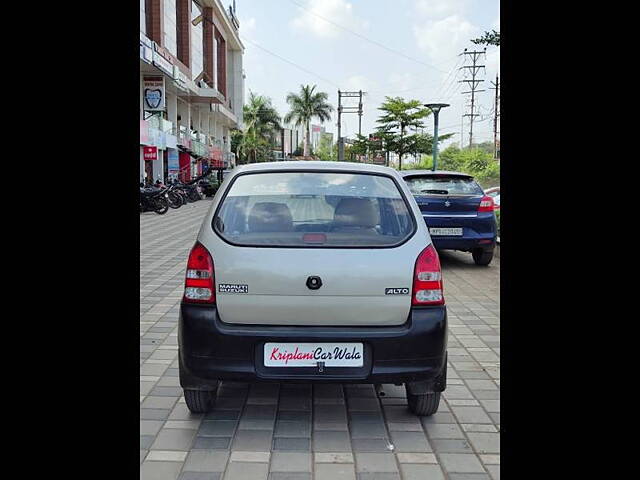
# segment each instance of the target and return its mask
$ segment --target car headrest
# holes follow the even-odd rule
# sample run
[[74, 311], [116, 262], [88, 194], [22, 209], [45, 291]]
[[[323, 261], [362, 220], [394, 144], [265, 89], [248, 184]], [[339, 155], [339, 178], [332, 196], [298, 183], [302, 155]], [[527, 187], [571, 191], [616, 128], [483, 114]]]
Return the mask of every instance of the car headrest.
[[360, 198], [342, 198], [336, 207], [334, 214], [334, 225], [344, 227], [357, 227], [374, 228], [379, 222], [379, 213], [370, 199]]
[[270, 232], [293, 231], [293, 222], [290, 210], [286, 204], [273, 202], [261, 202], [255, 204], [249, 213], [248, 222], [249, 231], [253, 233], [258, 232]]

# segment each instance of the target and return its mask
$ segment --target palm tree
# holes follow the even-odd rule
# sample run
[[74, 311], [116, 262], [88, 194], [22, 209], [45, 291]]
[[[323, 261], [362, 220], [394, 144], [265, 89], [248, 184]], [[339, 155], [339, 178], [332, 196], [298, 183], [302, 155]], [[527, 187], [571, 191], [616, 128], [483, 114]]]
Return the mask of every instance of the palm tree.
[[287, 94], [286, 100], [290, 107], [290, 111], [285, 115], [284, 120], [287, 123], [292, 122], [297, 126], [303, 125], [305, 134], [303, 143], [304, 147], [303, 154], [305, 157], [309, 155], [309, 128], [310, 122], [313, 118], [317, 118], [322, 122], [329, 120], [333, 108], [328, 102], [328, 94], [324, 92], [319, 92], [315, 93], [316, 85], [312, 87], [309, 85], [301, 85], [301, 89], [299, 94], [291, 93]]
[[258, 156], [265, 157], [269, 149], [273, 135], [281, 128], [280, 117], [277, 111], [273, 106], [270, 98], [262, 95], [257, 95], [250, 91], [248, 103], [244, 105], [243, 110], [245, 129], [238, 146], [241, 153], [246, 155], [251, 158], [253, 162], [258, 161]]

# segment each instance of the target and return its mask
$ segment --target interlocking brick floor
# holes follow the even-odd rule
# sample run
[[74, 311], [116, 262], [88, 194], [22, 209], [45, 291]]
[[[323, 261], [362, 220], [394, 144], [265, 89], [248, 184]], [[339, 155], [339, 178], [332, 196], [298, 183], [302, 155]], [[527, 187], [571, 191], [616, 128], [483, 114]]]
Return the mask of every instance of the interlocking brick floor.
[[179, 383], [177, 359], [177, 321], [187, 255], [195, 240], [202, 218], [212, 202], [205, 199], [160, 216], [152, 213], [140, 214], [140, 460], [142, 480], [312, 480], [376, 480], [499, 479], [500, 461], [499, 432], [500, 421], [499, 360], [500, 349], [499, 258], [487, 268], [475, 266], [469, 254], [454, 252], [441, 253], [449, 318], [448, 385], [436, 415], [421, 419], [407, 412], [404, 388], [382, 384], [380, 395], [369, 385], [310, 385], [222, 383], [215, 409], [206, 415], [193, 415], [187, 410]]

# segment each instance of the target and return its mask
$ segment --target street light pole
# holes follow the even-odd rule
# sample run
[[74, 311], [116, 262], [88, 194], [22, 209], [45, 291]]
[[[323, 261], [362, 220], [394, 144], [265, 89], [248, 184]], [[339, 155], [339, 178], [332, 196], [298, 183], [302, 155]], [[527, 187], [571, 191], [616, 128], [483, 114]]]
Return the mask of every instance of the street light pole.
[[440, 109], [449, 106], [449, 104], [425, 104], [424, 106], [431, 109], [434, 114], [434, 127], [433, 150], [433, 166], [432, 170], [435, 171], [437, 168], [438, 146], [438, 122]]

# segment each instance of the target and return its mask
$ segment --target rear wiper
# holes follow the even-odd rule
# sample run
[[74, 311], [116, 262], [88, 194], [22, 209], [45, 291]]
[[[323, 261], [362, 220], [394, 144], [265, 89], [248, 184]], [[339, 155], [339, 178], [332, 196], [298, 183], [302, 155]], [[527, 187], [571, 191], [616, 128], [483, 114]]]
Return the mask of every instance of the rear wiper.
[[449, 191], [445, 190], [428, 189], [426, 190], [422, 190], [419, 192], [424, 193], [429, 193], [447, 195]]

